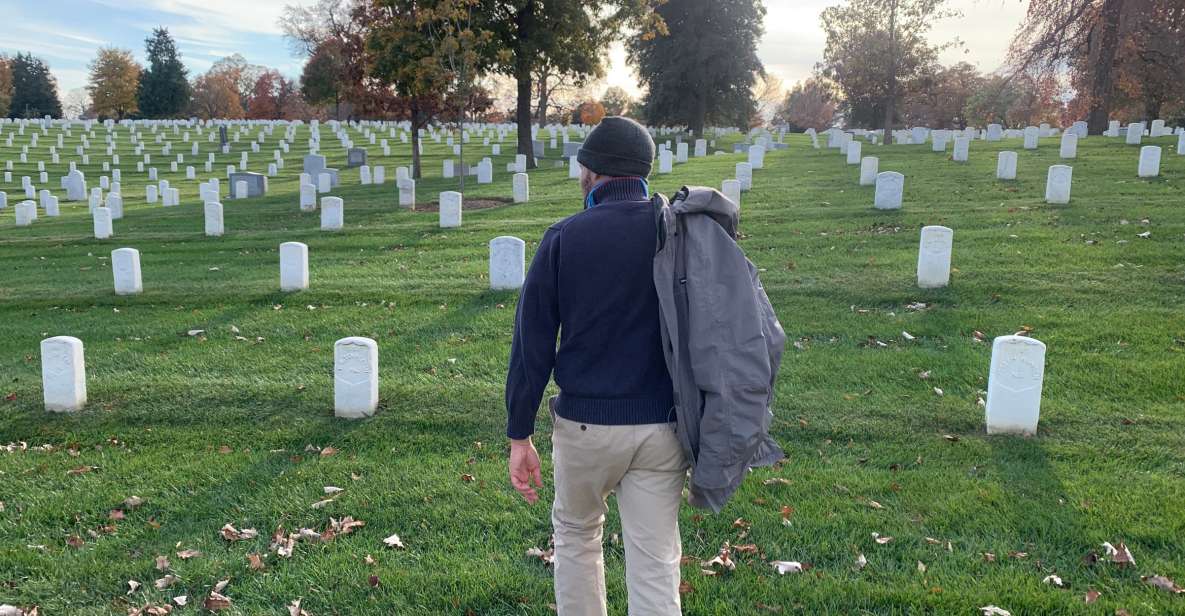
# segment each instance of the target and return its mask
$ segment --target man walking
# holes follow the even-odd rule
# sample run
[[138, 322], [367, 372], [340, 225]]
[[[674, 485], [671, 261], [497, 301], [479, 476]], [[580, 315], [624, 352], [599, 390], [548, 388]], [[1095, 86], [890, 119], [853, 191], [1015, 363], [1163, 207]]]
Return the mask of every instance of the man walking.
[[585, 210], [550, 227], [540, 243], [520, 295], [506, 389], [511, 483], [530, 504], [538, 500], [534, 487], [543, 487], [538, 456], [531, 440], [538, 408], [552, 372], [561, 393], [550, 405], [554, 424], [552, 438], [555, 496], [552, 510], [556, 602], [560, 616], [607, 614], [602, 545], [607, 496], [615, 492], [623, 527], [629, 611], [633, 615], [678, 615], [681, 548], [677, 518], [688, 464], [675, 429], [674, 394], [664, 354], [653, 266], [658, 234], [647, 182], [656, 150], [647, 129], [627, 118], [607, 117], [588, 136], [578, 153]]

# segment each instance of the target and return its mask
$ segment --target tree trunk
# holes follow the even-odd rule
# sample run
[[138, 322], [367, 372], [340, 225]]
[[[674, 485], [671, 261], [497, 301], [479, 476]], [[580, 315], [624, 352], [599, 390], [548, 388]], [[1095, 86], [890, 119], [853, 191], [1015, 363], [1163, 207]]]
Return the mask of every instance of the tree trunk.
[[515, 75], [517, 82], [516, 121], [518, 136], [518, 153], [526, 157], [528, 168], [533, 169], [537, 167], [533, 152], [532, 125], [532, 111], [531, 107], [533, 90], [532, 85], [531, 64], [532, 60], [523, 42], [532, 39], [535, 27], [535, 0], [530, 0], [516, 16], [516, 26], [518, 33], [518, 43], [515, 60]]
[[418, 101], [413, 99], [410, 106], [411, 116], [411, 141], [413, 166], [412, 173], [412, 177], [417, 180], [422, 177], [421, 170], [420, 139], [419, 131], [423, 124], [422, 115]]
[[1095, 69], [1091, 87], [1090, 109], [1088, 115], [1088, 134], [1101, 134], [1108, 128], [1113, 86], [1111, 75], [1117, 54], [1119, 41], [1118, 30], [1121, 14], [1125, 0], [1104, 0], [1101, 12], [1101, 21], [1099, 25], [1097, 54], [1092, 63]]
[[889, 19], [889, 71], [887, 77], [887, 95], [885, 103], [884, 130], [883, 144], [889, 145], [893, 143], [893, 128], [895, 112], [895, 102], [897, 86], [897, 59], [895, 22], [897, 6], [896, 0], [891, 3]]
[[539, 89], [538, 104], [536, 110], [536, 123], [540, 125], [546, 124], [547, 120], [547, 111], [550, 95], [550, 90], [548, 86], [548, 77], [545, 75], [538, 80], [538, 91]]
[[702, 89], [697, 88], [695, 105], [693, 110], [693, 114], [688, 123], [688, 131], [698, 138], [704, 138], [704, 131], [706, 122], [707, 104], [706, 95]]

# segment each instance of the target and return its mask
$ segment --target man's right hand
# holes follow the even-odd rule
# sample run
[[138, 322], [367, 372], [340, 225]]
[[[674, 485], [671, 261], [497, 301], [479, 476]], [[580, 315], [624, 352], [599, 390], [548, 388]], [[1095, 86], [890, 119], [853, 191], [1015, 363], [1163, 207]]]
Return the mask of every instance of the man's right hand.
[[512, 438], [509, 460], [509, 474], [512, 485], [523, 497], [528, 503], [533, 504], [539, 500], [535, 488], [531, 486], [532, 480], [536, 487], [543, 488], [539, 456], [529, 436], [527, 439], [516, 440]]

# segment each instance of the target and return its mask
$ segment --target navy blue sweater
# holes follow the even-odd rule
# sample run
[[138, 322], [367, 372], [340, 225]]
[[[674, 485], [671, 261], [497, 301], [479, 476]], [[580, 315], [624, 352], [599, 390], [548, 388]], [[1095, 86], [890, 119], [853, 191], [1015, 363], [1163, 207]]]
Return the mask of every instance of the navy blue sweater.
[[506, 387], [509, 438], [520, 439], [531, 436], [542, 397], [552, 372], [561, 391], [556, 414], [573, 421], [605, 425], [628, 425], [662, 423], [674, 420], [672, 385], [662, 349], [658, 301], [654, 286], [652, 262], [657, 245], [654, 213], [640, 179], [612, 179], [597, 186], [591, 195], [595, 206], [553, 225], [546, 231], [531, 265], [520, 295]]

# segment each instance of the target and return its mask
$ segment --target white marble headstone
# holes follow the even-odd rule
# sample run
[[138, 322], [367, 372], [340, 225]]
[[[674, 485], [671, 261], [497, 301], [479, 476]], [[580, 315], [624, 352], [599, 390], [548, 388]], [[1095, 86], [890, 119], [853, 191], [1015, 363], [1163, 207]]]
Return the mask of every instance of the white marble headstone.
[[316, 210], [317, 204], [317, 187], [310, 183], [305, 183], [300, 185], [300, 207], [301, 211], [310, 212]]
[[1075, 132], [1067, 132], [1062, 135], [1059, 153], [1060, 158], [1065, 159], [1075, 159], [1077, 154], [1078, 134]]
[[1002, 180], [1012, 180], [1016, 179], [1018, 154], [1013, 151], [1002, 151], [998, 153], [996, 177]]
[[669, 150], [663, 150], [659, 152], [659, 163], [658, 174], [668, 174], [672, 172], [673, 168], [673, 156]]
[[879, 171], [879, 158], [869, 156], [862, 158], [859, 182], [860, 186], [870, 186], [875, 185], [877, 175]]
[[46, 410], [53, 412], [73, 412], [82, 410], [87, 401], [87, 390], [83, 342], [77, 338], [66, 336], [59, 336], [43, 339], [40, 343], [44, 401]]
[[953, 230], [944, 226], [926, 226], [921, 230], [917, 271], [918, 287], [923, 288], [940, 288], [949, 285], [951, 257], [953, 242]]
[[134, 295], [142, 292], [142, 283], [139, 251], [132, 248], [122, 248], [112, 251], [111, 258], [114, 280], [115, 294], [120, 295]]
[[113, 235], [112, 213], [110, 209], [105, 207], [99, 207], [92, 210], [93, 228], [93, 234], [96, 239], [102, 240], [111, 238]]
[[309, 285], [308, 245], [299, 242], [285, 242], [280, 245], [280, 287], [282, 292], [292, 292], [307, 289]]
[[741, 181], [737, 179], [727, 179], [722, 182], [721, 193], [740, 208], [742, 201], [742, 190], [743, 186]]
[[1161, 156], [1162, 151], [1160, 146], [1143, 146], [1140, 151], [1138, 166], [1138, 177], [1145, 178], [1155, 177], [1159, 176]]
[[860, 164], [861, 159], [862, 145], [860, 141], [853, 141], [848, 145], [846, 155], [846, 163], [849, 165], [853, 165]]
[[748, 160], [754, 170], [764, 169], [765, 148], [760, 145], [754, 145], [749, 147], [748, 154]]
[[752, 189], [753, 181], [753, 171], [751, 165], [746, 162], [740, 162], [735, 164], [735, 177], [741, 184], [742, 191], [747, 191]]
[[578, 161], [576, 155], [569, 156], [568, 167], [568, 179], [579, 179], [581, 175], [581, 166]]
[[1070, 201], [1072, 178], [1072, 167], [1064, 165], [1052, 165], [1048, 171], [1045, 198], [1046, 202], [1052, 204], [1066, 204]]
[[952, 160], [956, 162], [967, 162], [969, 158], [969, 148], [971, 140], [970, 138], [964, 135], [957, 135], [954, 139], [954, 145], [952, 155]]
[[490, 289], [495, 290], [509, 290], [521, 288], [525, 278], [525, 242], [517, 237], [505, 236], [493, 238], [489, 245], [490, 252], [489, 267]]
[[372, 339], [361, 337], [350, 337], [336, 341], [334, 348], [334, 397], [335, 417], [351, 419], [358, 419], [372, 416], [377, 409], [379, 388], [378, 355], [377, 343]]
[[214, 201], [209, 201], [204, 203], [204, 219], [205, 235], [211, 237], [221, 237], [224, 233], [224, 227], [223, 206], [220, 202]]
[[904, 181], [904, 177], [900, 172], [887, 171], [878, 173], [875, 186], [874, 209], [898, 209], [902, 208]]
[[342, 230], [344, 223], [344, 203], [341, 197], [323, 197], [320, 204], [321, 210], [321, 229], [331, 231]]
[[992, 434], [1013, 434], [1032, 435], [1036, 433], [1039, 418], [1046, 346], [1041, 342], [1030, 337], [1009, 335], [995, 338], [993, 342], [985, 414], [987, 433]]
[[529, 201], [529, 176], [525, 173], [515, 173], [512, 180], [513, 199], [514, 203], [524, 203]]
[[405, 208], [414, 209], [416, 198], [416, 181], [409, 178], [407, 179], [401, 179], [396, 181], [398, 192], [398, 202], [400, 206]]
[[454, 191], [446, 191], [439, 194], [439, 224], [440, 228], [453, 228], [460, 227], [462, 223], [462, 208], [463, 198], [462, 193]]

